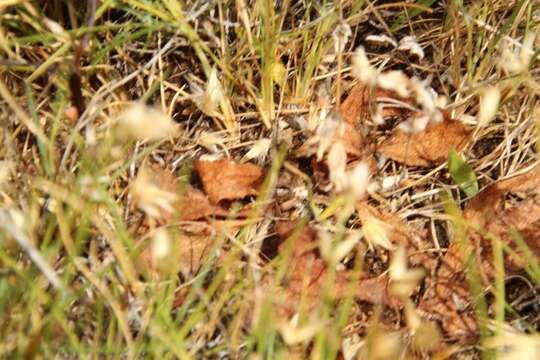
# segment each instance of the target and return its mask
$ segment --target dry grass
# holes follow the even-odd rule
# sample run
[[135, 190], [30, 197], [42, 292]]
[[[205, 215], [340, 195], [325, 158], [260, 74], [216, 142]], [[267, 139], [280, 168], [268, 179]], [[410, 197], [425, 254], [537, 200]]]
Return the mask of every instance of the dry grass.
[[[361, 269], [372, 275], [386, 274], [395, 250], [378, 247], [367, 251], [367, 235], [343, 258], [328, 260], [329, 269], [322, 291], [325, 301], [314, 309], [304, 308], [292, 323], [273, 308], [273, 292], [286, 274], [288, 253], [277, 255], [275, 223], [283, 219], [311, 225], [341, 241], [365, 222], [345, 195], [325, 190], [324, 181], [296, 153], [312, 136], [318, 118], [339, 106], [357, 80], [350, 70], [353, 51], [362, 44], [373, 66], [431, 80], [430, 86], [446, 98], [449, 115], [472, 129], [472, 137], [461, 153], [473, 170], [481, 190], [499, 180], [526, 172], [536, 164], [540, 85], [538, 36], [533, 40], [527, 69], [511, 72], [502, 50], [515, 48], [518, 53], [540, 23], [540, 8], [535, 1], [421, 1], [413, 2], [345, 1], [231, 1], [131, 0], [73, 1], [8, 0], [0, 3], [0, 312], [0, 357], [13, 358], [315, 358], [450, 358], [537, 358], [540, 309], [537, 292], [540, 285], [533, 269], [505, 275], [501, 249], [495, 251], [496, 277], [488, 288], [476, 276], [470, 276], [481, 337], [472, 344], [452, 338], [421, 319], [419, 328], [410, 323], [423, 287], [400, 309], [354, 300], [351, 290], [342, 300], [334, 299], [331, 286], [341, 267], [348, 266], [357, 281]], [[238, 231], [222, 231], [212, 222], [174, 221], [165, 224], [158, 219], [170, 198], [169, 193], [144, 182], [138, 198], [132, 190], [142, 167], [168, 168], [183, 183], [198, 183], [191, 164], [203, 155], [241, 159], [257, 144], [254, 160], [264, 167], [268, 177], [250, 215], [240, 222], [231, 218], [221, 220]], [[450, 243], [459, 237], [459, 221], [452, 217], [470, 200], [452, 180], [446, 163], [428, 168], [409, 167], [381, 158], [371, 179], [374, 184], [399, 178], [394, 184], [370, 193], [369, 203], [380, 211], [398, 216], [411, 228], [424, 232], [438, 264]], [[173, 242], [183, 244], [187, 227], [205, 226], [217, 234], [201, 264], [164, 260], [160, 277], [140, 262], [140, 255], [161, 225]], [[392, 46], [365, 41], [368, 35], [385, 35], [396, 41], [412, 34], [426, 54], [423, 58]], [[499, 110], [486, 124], [478, 124], [481, 97], [487, 87], [498, 87], [501, 95]], [[365, 119], [363, 131], [374, 145], [388, 136], [397, 117], [383, 127]], [[122, 112], [137, 99], [162, 111], [144, 109], [123, 123]], [[415, 344], [440, 333], [440, 340], [427, 351], [411, 351]], [[512, 345], [529, 352], [511, 353]]]

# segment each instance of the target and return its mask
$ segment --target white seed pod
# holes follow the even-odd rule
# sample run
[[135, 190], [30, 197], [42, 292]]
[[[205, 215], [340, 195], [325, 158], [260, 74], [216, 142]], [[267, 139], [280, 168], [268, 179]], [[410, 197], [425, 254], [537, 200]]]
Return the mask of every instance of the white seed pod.
[[483, 89], [483, 90], [480, 100], [478, 119], [478, 126], [482, 127], [487, 125], [494, 117], [497, 114], [501, 95], [499, 89], [494, 86]]
[[249, 151], [243, 156], [242, 161], [247, 161], [253, 159], [257, 159], [263, 162], [267, 155], [270, 148], [271, 143], [271, 139], [263, 138], [258, 140], [254, 143]]
[[156, 229], [152, 237], [151, 247], [151, 251], [152, 257], [154, 261], [158, 261], [166, 258], [170, 254], [172, 246], [171, 240], [169, 234], [165, 228], [161, 227], [161, 228]]
[[365, 52], [364, 48], [360, 46], [356, 50], [352, 58], [352, 71], [355, 76], [363, 83], [369, 86], [374, 86], [377, 82], [378, 71], [369, 61]]
[[393, 47], [397, 47], [397, 43], [395, 40], [388, 36], [384, 34], [380, 35], [369, 35], [364, 39], [368, 42], [376, 43], [381, 44], [389, 44], [393, 46]]
[[407, 253], [404, 245], [400, 245], [394, 252], [390, 266], [391, 292], [396, 296], [403, 298], [408, 297], [414, 290], [425, 275], [425, 271], [421, 268], [416, 268], [410, 269], [407, 265]]
[[344, 190], [348, 187], [348, 177], [346, 173], [346, 168], [347, 156], [345, 148], [341, 141], [335, 141], [331, 147], [327, 157], [329, 172], [329, 177], [332, 184], [336, 192], [340, 192]]
[[371, 248], [378, 246], [388, 250], [395, 248], [389, 238], [389, 232], [391, 229], [389, 225], [373, 216], [368, 216], [362, 219], [362, 231], [364, 235], [366, 241]]
[[173, 213], [174, 209], [173, 204], [177, 199], [177, 195], [162, 189], [154, 182], [148, 170], [144, 169], [139, 169], [139, 173], [134, 182], [130, 185], [130, 190], [134, 200], [135, 204], [149, 216], [155, 218], [160, 218], [164, 216], [164, 213]]
[[384, 89], [393, 91], [397, 93], [400, 97], [405, 98], [410, 97], [409, 82], [409, 78], [401, 71], [395, 70], [397, 71], [390, 71], [379, 74], [377, 78], [377, 85]]
[[164, 139], [174, 134], [176, 127], [173, 121], [161, 111], [155, 108], [146, 105], [140, 102], [135, 102], [128, 107], [119, 117], [117, 130], [119, 138], [130, 138], [136, 140], [157, 140]]
[[407, 51], [411, 54], [417, 56], [420, 60], [424, 58], [424, 52], [422, 48], [415, 37], [413, 36], [406, 36], [400, 40], [398, 48], [399, 50], [403, 50]]
[[367, 190], [369, 182], [370, 173], [368, 164], [365, 162], [361, 162], [353, 168], [353, 169], [349, 174], [349, 181], [348, 179], [350, 190], [352, 191], [353, 195], [356, 199], [363, 197]]

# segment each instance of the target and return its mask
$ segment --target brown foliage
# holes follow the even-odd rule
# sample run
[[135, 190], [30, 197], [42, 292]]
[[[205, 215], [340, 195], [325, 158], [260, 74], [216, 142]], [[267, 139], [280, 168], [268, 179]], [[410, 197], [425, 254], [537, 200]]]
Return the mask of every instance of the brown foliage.
[[354, 126], [344, 121], [338, 128], [334, 137], [334, 141], [342, 141], [344, 147], [349, 159], [358, 159], [362, 157], [364, 148], [362, 136], [356, 129]]
[[190, 186], [187, 186], [183, 191], [183, 195], [178, 208], [179, 210], [181, 220], [198, 220], [214, 216], [221, 217], [225, 217], [228, 215], [229, 211], [222, 207], [211, 203], [206, 195], [200, 191]]
[[[160, 260], [156, 262], [153, 258], [150, 246], [146, 246], [141, 253], [139, 258], [141, 263], [150, 273], [154, 279], [161, 279], [164, 275], [164, 270], [174, 269], [185, 275], [196, 272], [204, 262], [212, 248], [215, 236], [207, 229], [200, 229], [200, 231], [192, 232], [186, 231], [181, 234], [172, 245], [171, 254], [164, 260]], [[163, 270], [164, 265], [168, 268]]]
[[[370, 92], [368, 87], [361, 83], [357, 83], [350, 91], [347, 97], [340, 107], [341, 116], [344, 121], [356, 127], [361, 128], [363, 121], [370, 118]], [[375, 95], [374, 98], [375, 102], [387, 98], [397, 100], [412, 106], [414, 103], [413, 99], [409, 98], [404, 99], [398, 96], [395, 92], [378, 88], [374, 90]], [[391, 104], [385, 104], [381, 114], [383, 118], [394, 116], [406, 115], [410, 112], [401, 107]]]
[[[277, 231], [282, 240], [279, 250], [283, 253], [291, 251], [286, 267], [288, 271], [288, 275], [276, 294], [276, 298], [280, 300], [279, 309], [284, 315], [289, 316], [299, 310], [300, 300], [304, 297], [308, 309], [312, 309], [320, 303], [327, 267], [325, 262], [321, 257], [318, 251], [318, 242], [317, 231], [311, 227], [307, 226], [301, 229], [297, 237], [291, 236], [295, 227], [292, 222], [278, 223]], [[380, 277], [359, 279], [354, 294], [356, 300], [364, 301], [375, 304], [382, 304], [392, 306], [400, 306], [399, 302], [395, 299], [391, 298], [388, 292], [388, 277], [385, 275]], [[346, 296], [349, 283], [354, 280], [353, 271], [337, 271], [333, 284], [331, 295], [336, 299]], [[270, 277], [265, 281], [271, 281]]]
[[469, 138], [469, 132], [460, 121], [451, 120], [446, 117], [443, 122], [435, 124], [430, 123], [424, 131], [412, 134], [405, 132], [398, 128], [394, 129], [389, 138], [384, 141], [378, 148], [378, 152], [389, 158], [406, 165], [412, 166], [427, 167], [440, 164], [447, 160], [448, 152], [451, 148], [459, 149], [463, 148]]
[[[218, 205], [213, 205], [205, 194], [189, 185], [185, 185], [182, 189], [179, 185], [178, 179], [171, 171], [152, 165], [153, 177], [156, 179], [157, 183], [162, 189], [172, 193], [180, 193], [181, 197], [174, 205], [175, 211], [179, 216], [179, 220], [191, 221], [203, 219], [214, 216], [221, 217], [226, 217], [229, 211]], [[168, 223], [172, 220], [173, 214], [165, 214], [163, 223]]]
[[[529, 248], [536, 257], [540, 257], [540, 166], [537, 165], [534, 169], [522, 175], [498, 182], [484, 190], [473, 199], [465, 210], [464, 215], [473, 225], [487, 231], [487, 233], [500, 239], [517, 251], [511, 234], [512, 230], [517, 230]], [[515, 271], [524, 267], [524, 263], [514, 259], [506, 258], [506, 266], [508, 271]], [[474, 232], [472, 236], [481, 238], [480, 243], [486, 254], [490, 254], [491, 242], [488, 238]]]
[[350, 124], [354, 126], [358, 126], [361, 121], [369, 116], [369, 88], [362, 83], [358, 83], [351, 89], [348, 96], [341, 106], [340, 110], [342, 118], [345, 122]]
[[468, 342], [475, 342], [474, 336], [477, 327], [472, 306], [472, 301], [464, 271], [462, 259], [462, 254], [457, 244], [451, 244], [442, 259], [440, 267], [435, 276], [428, 278], [426, 282], [426, 289], [418, 308], [425, 315], [430, 319], [435, 319], [439, 321], [446, 332], [449, 338], [464, 340], [469, 336]]
[[215, 204], [222, 200], [229, 200], [240, 199], [250, 195], [256, 195], [263, 180], [263, 171], [259, 166], [249, 163], [241, 164], [228, 159], [222, 159], [213, 161], [199, 160], [195, 162], [195, 166], [203, 185], [203, 187], [211, 202]]
[[[178, 201], [174, 204], [175, 214], [167, 214], [155, 224], [148, 220], [146, 225], [138, 234], [142, 236], [147, 234], [149, 229], [157, 225], [165, 226], [171, 224], [174, 215], [178, 215], [178, 220], [187, 221], [204, 220], [199, 222], [187, 224], [181, 223], [175, 228], [179, 234], [174, 240], [171, 249], [171, 254], [164, 260], [155, 263], [151, 253], [150, 242], [146, 241], [139, 257], [140, 265], [147, 269], [154, 278], [158, 279], [162, 277], [163, 273], [162, 267], [174, 268], [185, 275], [196, 272], [206, 260], [210, 251], [214, 245], [217, 236], [237, 231], [243, 220], [212, 220], [210, 224], [206, 222], [210, 217], [225, 218], [229, 216], [230, 211], [222, 206], [211, 203], [206, 194], [189, 185], [179, 186], [178, 178], [170, 171], [155, 165], [152, 169], [152, 177], [163, 190], [181, 195]], [[248, 210], [247, 206], [235, 215], [239, 217], [244, 217]]]
[[[473, 302], [465, 276], [465, 270], [463, 262], [464, 255], [474, 251], [478, 254], [478, 267], [486, 286], [495, 275], [493, 267], [492, 250], [492, 241], [487, 234], [501, 240], [519, 253], [511, 235], [511, 229], [516, 229], [537, 259], [540, 255], [540, 165], [536, 167], [525, 174], [510, 179], [497, 182], [480, 193], [468, 204], [464, 212], [464, 217], [472, 227], [469, 232], [469, 245], [467, 249], [461, 249], [455, 242], [450, 245], [434, 278], [429, 279], [427, 288], [419, 308], [425, 313], [440, 320], [449, 337], [472, 341], [476, 339], [473, 335], [477, 329], [472, 308]], [[523, 261], [507, 257], [505, 261], [506, 273], [518, 271], [526, 265]], [[506, 200], [511, 194], [521, 194], [523, 200], [512, 203]]]

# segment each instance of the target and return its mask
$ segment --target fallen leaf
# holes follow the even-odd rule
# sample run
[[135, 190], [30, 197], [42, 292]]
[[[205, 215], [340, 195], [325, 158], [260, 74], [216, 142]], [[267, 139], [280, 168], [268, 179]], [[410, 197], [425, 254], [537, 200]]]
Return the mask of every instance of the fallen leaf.
[[[325, 142], [325, 146], [321, 154], [327, 154], [328, 150], [337, 142], [341, 142], [343, 145], [349, 161], [362, 158], [365, 152], [365, 148], [363, 138], [359, 131], [351, 124], [347, 122], [339, 120], [339, 124], [332, 130], [331, 135], [320, 136], [315, 134], [311, 141], [305, 142], [294, 152], [297, 157], [310, 157], [317, 153], [318, 149], [321, 145], [321, 142]], [[327, 141], [325, 136], [331, 136], [330, 141]], [[323, 120], [326, 121], [336, 121], [334, 120]], [[318, 139], [317, 141], [313, 141], [313, 139]]]
[[[350, 91], [348, 96], [342, 104], [340, 108], [342, 119], [347, 123], [357, 128], [361, 128], [363, 122], [371, 117], [370, 106], [370, 95], [369, 88], [361, 83], [357, 83]], [[382, 103], [382, 110], [380, 115], [384, 118], [409, 114], [410, 111], [398, 103], [403, 103], [410, 106], [414, 106], [414, 100], [411, 98], [402, 98], [393, 91], [379, 88], [374, 89], [375, 103]]]
[[231, 160], [225, 159], [216, 161], [200, 160], [196, 160], [195, 166], [203, 185], [204, 190], [211, 202], [215, 204], [222, 200], [229, 200], [240, 199], [250, 195], [256, 195], [258, 192], [263, 179], [263, 171], [259, 166], [249, 163], [241, 164]]
[[[511, 232], [516, 229], [533, 254], [540, 259], [540, 164], [531, 170], [524, 174], [508, 179], [500, 181], [485, 189], [468, 204], [464, 212], [464, 217], [478, 227], [499, 238], [519, 253]], [[520, 261], [506, 257], [505, 262], [508, 271], [516, 271], [527, 265]], [[480, 243], [486, 254], [491, 254], [491, 240], [482, 238]], [[472, 236], [481, 236], [473, 232]]]
[[[288, 271], [288, 276], [279, 287], [275, 298], [278, 302], [278, 307], [281, 313], [286, 316], [291, 316], [299, 310], [301, 299], [305, 299], [305, 304], [308, 310], [317, 306], [322, 300], [322, 295], [327, 267], [325, 262], [320, 256], [318, 246], [318, 235], [316, 230], [311, 227], [307, 226], [302, 229], [296, 238], [291, 237], [295, 228], [295, 224], [288, 222], [278, 224], [277, 231], [282, 241], [279, 247], [279, 252], [291, 251], [286, 267]], [[400, 307], [400, 302], [389, 295], [388, 290], [388, 276], [384, 275], [379, 277], [359, 279], [355, 289], [354, 296], [356, 300], [396, 307]], [[353, 279], [353, 273], [349, 271], [337, 271], [333, 284], [333, 288], [330, 293], [337, 299], [341, 298], [346, 295], [350, 283]], [[272, 281], [272, 277], [267, 277], [266, 282]]]
[[345, 100], [341, 105], [340, 110], [342, 119], [347, 123], [353, 126], [358, 126], [359, 122], [368, 117], [369, 115], [369, 88], [362, 83], [358, 83], [350, 90], [349, 94]]
[[499, 181], [483, 190], [474, 198], [470, 201], [465, 210], [464, 217], [470, 221], [475, 221], [477, 226], [485, 226], [488, 221], [492, 220], [496, 212], [504, 209], [505, 194], [510, 193], [520, 193], [528, 195], [535, 195], [540, 193], [540, 165], [538, 165], [524, 174]]
[[[411, 110], [404, 106], [413, 107], [415, 104], [414, 100], [410, 97], [404, 98], [399, 96], [396, 92], [389, 90], [377, 88], [375, 93], [376, 95], [376, 99], [378, 104], [382, 105], [382, 110], [380, 115], [384, 118], [409, 115], [411, 112]], [[398, 104], [400, 103], [405, 105]]]
[[143, 242], [143, 249], [140, 253], [139, 258], [139, 265], [150, 273], [153, 279], [157, 280], [161, 280], [168, 274], [180, 272], [187, 277], [198, 272], [201, 267], [209, 258], [209, 256], [215, 245], [217, 240], [224, 236], [228, 237], [234, 235], [245, 222], [236, 220], [216, 220], [211, 223], [211, 225], [204, 222], [198, 222], [187, 224], [177, 228], [176, 236], [172, 239], [169, 254], [161, 259], [155, 259], [152, 253], [151, 240], [153, 234], [161, 228], [154, 229], [151, 233], [145, 234]]
[[195, 273], [206, 259], [208, 254], [213, 247], [214, 237], [210, 231], [206, 231], [195, 233], [184, 232], [175, 239], [171, 247], [170, 253], [167, 258], [157, 261], [154, 258], [151, 250], [151, 246], [146, 246], [139, 256], [140, 265], [149, 272], [153, 279], [158, 280], [162, 279], [168, 274], [180, 272], [185, 276]]
[[[426, 318], [439, 320], [444, 329], [450, 337], [456, 338], [468, 335], [477, 328], [472, 308], [470, 308], [470, 295], [464, 273], [460, 254], [457, 246], [451, 245], [441, 262], [440, 268], [435, 271], [435, 267], [437, 259], [437, 253], [432, 251], [433, 245], [426, 236], [425, 231], [411, 227], [403, 222], [397, 215], [381, 211], [369, 205], [366, 201], [358, 202], [356, 209], [361, 219], [369, 216], [373, 216], [386, 223], [389, 229], [388, 238], [395, 244], [405, 244], [409, 260], [412, 266], [421, 266], [427, 270], [426, 287], [418, 308]], [[433, 276], [428, 275], [434, 272]]]
[[394, 129], [392, 134], [378, 147], [377, 151], [387, 157], [403, 164], [411, 166], [428, 167], [442, 163], [448, 159], [448, 153], [451, 148], [459, 149], [463, 148], [467, 141], [470, 133], [461, 122], [446, 118], [440, 123], [435, 124], [430, 122], [424, 131], [416, 133], [407, 133], [398, 128]]
[[[438, 319], [449, 337], [463, 341], [474, 342], [477, 328], [473, 308], [473, 300], [466, 280], [462, 254], [474, 251], [478, 256], [478, 269], [486, 286], [490, 284], [495, 275], [492, 256], [492, 244], [490, 239], [470, 228], [468, 249], [461, 249], [457, 243], [451, 243], [441, 261], [441, 265], [434, 277], [428, 279], [425, 293], [419, 307], [427, 317]], [[484, 190], [474, 197], [465, 208], [464, 217], [471, 225], [500, 239], [519, 253], [511, 235], [512, 229], [516, 229], [535, 256], [540, 258], [540, 165], [525, 174], [497, 182]], [[505, 261], [505, 273], [514, 273], [526, 266], [525, 259], [521, 261], [506, 256]], [[521, 194], [523, 200], [514, 203], [508, 202], [509, 194]]]
[[[178, 179], [170, 170], [161, 168], [157, 165], [152, 165], [152, 176], [162, 190], [172, 193], [181, 193], [181, 197], [174, 203], [174, 214], [170, 213], [163, 214], [161, 225], [167, 224], [172, 220], [175, 215], [178, 215], [180, 220], [188, 221], [199, 220], [214, 216], [224, 218], [229, 215], [229, 211], [221, 206], [212, 204], [204, 193], [196, 189], [189, 185], [185, 185], [183, 189], [179, 189], [179, 183]], [[241, 215], [245, 214], [241, 210]]]
[[228, 217], [229, 211], [222, 207], [211, 203], [206, 195], [200, 191], [190, 186], [188, 186], [183, 190], [183, 194], [178, 209], [181, 220], [192, 221], [214, 216], [221, 217]]
[[453, 340], [459, 339], [468, 343], [475, 342], [477, 326], [474, 314], [474, 306], [465, 275], [461, 253], [458, 244], [452, 243], [443, 257], [441, 261], [441, 265], [435, 276], [428, 278], [426, 282], [426, 289], [419, 304], [418, 309], [423, 315], [431, 320], [435, 319], [440, 322], [448, 337]]
[[334, 138], [334, 142], [339, 141], [343, 143], [345, 150], [349, 160], [354, 159], [358, 159], [362, 157], [364, 152], [362, 136], [356, 129], [354, 126], [344, 121], [338, 128]]

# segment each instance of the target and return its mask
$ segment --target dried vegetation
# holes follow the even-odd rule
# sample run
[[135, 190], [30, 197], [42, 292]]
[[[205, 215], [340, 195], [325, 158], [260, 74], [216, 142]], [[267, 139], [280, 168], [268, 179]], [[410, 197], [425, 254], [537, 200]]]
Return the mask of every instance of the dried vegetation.
[[540, 299], [540, 179], [537, 165], [540, 81], [538, 63], [540, 11], [534, 1], [447, 2], [311, 1], [86, 1], [7, 0], [0, 4], [0, 305], [2, 316], [0, 357], [115, 358], [119, 357], [376, 359], [459, 358], [539, 359]]

